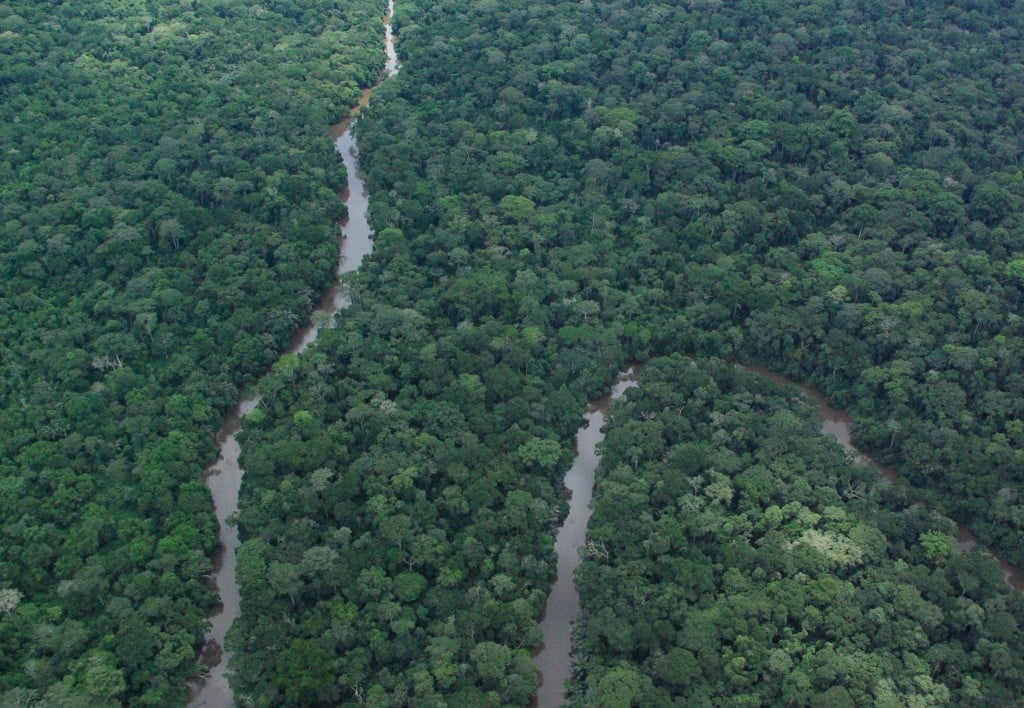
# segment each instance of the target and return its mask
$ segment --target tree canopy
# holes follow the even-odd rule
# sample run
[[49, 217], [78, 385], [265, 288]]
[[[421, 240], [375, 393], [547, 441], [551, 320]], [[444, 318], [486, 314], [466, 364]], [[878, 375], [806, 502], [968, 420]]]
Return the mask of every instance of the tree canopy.
[[215, 595], [204, 581], [217, 538], [209, 493], [199, 479], [214, 454], [212, 434], [242, 389], [271, 363], [334, 273], [344, 174], [326, 131], [383, 66], [379, 2], [262, 3], [100, 0], [86, 3], [46, 3], [12, 0], [0, 4], [0, 527], [0, 703], [22, 705], [167, 705], [184, 702], [186, 678], [202, 670], [194, 661]]
[[1007, 705], [1022, 693], [1022, 649], [1017, 628], [1024, 619], [1024, 598], [1003, 583], [1001, 568], [983, 551], [957, 551], [953, 522], [915, 502], [912, 490], [881, 477], [873, 466], [853, 462], [835, 442], [820, 433], [820, 423], [808, 405], [755, 374], [717, 360], [691, 360], [679, 356], [652, 361], [626, 401], [615, 404], [605, 438], [589, 532], [588, 556], [577, 572], [583, 612], [577, 627], [580, 664], [575, 699], [579, 705]]
[[[992, 3], [984, 9], [924, 3], [763, 2], [664, 4], [649, 2], [399, 2], [395, 16], [404, 71], [378, 90], [357, 128], [376, 234], [374, 253], [350, 282], [354, 304], [289, 378], [270, 377], [266, 419], [246, 434], [242, 530], [256, 570], [277, 562], [299, 568], [293, 593], [244, 582], [245, 610], [235, 633], [240, 691], [255, 702], [279, 703], [290, 685], [274, 668], [278, 648], [294, 641], [317, 641], [336, 679], [314, 699], [320, 703], [519, 704], [532, 689], [517, 664], [537, 639], [533, 622], [551, 581], [553, 529], [563, 509], [559, 485], [584, 399], [597, 397], [623, 362], [683, 351], [760, 363], [817, 385], [857, 419], [856, 437], [915, 485], [908, 498], [963, 520], [1005, 557], [1018, 562], [1021, 363], [1018, 267], [1020, 36], [1021, 13], [1015, 3]], [[607, 697], [644, 695], [662, 679], [621, 662], [593, 679]], [[808, 522], [805, 548], [852, 560], [861, 546], [838, 541]], [[301, 573], [304, 552], [322, 545], [343, 558], [324, 578]], [[905, 683], [932, 673], [915, 669], [875, 697], [942, 691]], [[936, 516], [932, 535], [910, 540], [938, 555], [951, 527]], [[720, 505], [736, 494], [725, 470], [706, 482]], [[678, 652], [668, 672], [680, 686], [697, 670]], [[423, 593], [396, 592], [406, 572], [425, 578]], [[496, 682], [480, 656], [505, 658], [506, 674]], [[653, 434], [632, 444], [636, 461], [658, 440]], [[308, 479], [320, 468], [330, 483], [314, 495]], [[984, 690], [1010, 690], [980, 668]], [[731, 669], [738, 682], [753, 671], [737, 662]], [[313, 416], [304, 427], [294, 424], [299, 409]], [[849, 698], [839, 687], [819, 701]]]
[[[381, 87], [356, 127], [376, 234], [373, 254], [347, 283], [353, 303], [312, 349], [261, 377], [262, 403], [244, 425], [239, 570], [244, 615], [232, 632], [238, 698], [254, 705], [525, 705], [533, 694], [536, 621], [553, 574], [552, 535], [565, 509], [560, 484], [584, 401], [599, 396], [624, 363], [684, 352], [765, 365], [817, 386], [855, 418], [857, 441], [899, 471], [910, 487], [884, 488], [815, 435], [801, 406], [714, 363], [663, 375], [693, 397], [614, 424], [607, 444], [620, 461], [602, 482], [631, 515], [602, 519], [593, 533], [638, 542], [584, 572], [627, 573], [609, 596], [591, 595], [577, 696], [600, 706], [660, 700], [753, 702], [789, 696], [797, 704], [1000, 702], [1020, 693], [1019, 608], [982, 554], [954, 554], [946, 514], [964, 522], [1006, 559], [1022, 565], [1024, 428], [1021, 181], [1024, 9], [1018, 0], [740, 0], [736, 2], [399, 0], [395, 19], [404, 71]], [[0, 6], [0, 486], [0, 688], [7, 703], [180, 703], [214, 593], [203, 583], [216, 535], [201, 477], [221, 413], [265, 371], [334, 273], [343, 171], [324, 133], [381, 71], [381, 0], [7, 2]], [[646, 612], [664, 595], [665, 616]]]

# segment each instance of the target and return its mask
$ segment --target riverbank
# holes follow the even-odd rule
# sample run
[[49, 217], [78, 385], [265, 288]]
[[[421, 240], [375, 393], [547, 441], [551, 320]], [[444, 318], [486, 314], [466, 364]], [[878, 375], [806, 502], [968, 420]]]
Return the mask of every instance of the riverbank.
[[565, 699], [565, 683], [571, 676], [571, 625], [579, 611], [579, 594], [575, 586], [574, 572], [581, 560], [580, 549], [585, 545], [588, 520], [592, 512], [591, 503], [596, 469], [600, 460], [596, 447], [604, 440], [604, 426], [613, 401], [623, 396], [628, 389], [638, 385], [639, 367], [630, 367], [619, 374], [608, 394], [588, 404], [584, 413], [585, 422], [577, 432], [575, 454], [572, 466], [566, 474], [564, 484], [569, 500], [569, 511], [556, 536], [557, 574], [539, 622], [544, 642], [535, 652], [534, 660], [540, 679], [535, 705], [539, 708], [557, 708]]
[[[188, 706], [231, 706], [234, 702], [227, 675], [231, 654], [225, 647], [227, 631], [241, 613], [241, 596], [236, 578], [238, 534], [234, 521], [244, 472], [239, 463], [241, 449], [237, 439], [245, 416], [260, 404], [259, 393], [241, 399], [225, 419], [217, 435], [219, 458], [207, 471], [203, 479], [212, 493], [218, 526], [220, 549], [215, 559], [213, 579], [221, 600], [220, 607], [210, 617], [211, 627], [206, 636], [203, 657], [210, 661], [208, 677], [190, 699]], [[364, 258], [373, 251], [372, 230], [367, 219], [368, 195], [359, 171], [358, 150], [351, 130], [360, 110], [369, 102], [374, 87], [364, 91], [358, 104], [343, 121], [332, 128], [335, 147], [343, 160], [347, 177], [347, 187], [341, 196], [347, 209], [348, 218], [340, 227], [337, 277], [310, 316], [310, 323], [298, 331], [283, 356], [301, 354], [315, 342], [322, 327], [330, 325], [336, 312], [347, 306], [349, 302], [338, 279], [343, 275], [358, 269]], [[394, 6], [390, 0], [385, 21], [386, 64], [382, 80], [397, 73], [399, 68], [391, 25]]]
[[760, 704], [853, 704], [890, 699], [912, 702], [934, 697], [951, 704], [1005, 705], [1020, 693], [1015, 674], [998, 670], [991, 661], [1016, 662], [1024, 605], [986, 554], [959, 551], [953, 522], [914, 500], [909, 490], [880, 476], [878, 470], [823, 437], [821, 412], [786, 383], [782, 391], [759, 373], [716, 359], [690, 359], [677, 355], [647, 361], [640, 387], [616, 409], [604, 443], [587, 543], [600, 551], [587, 553], [577, 573], [583, 610], [576, 630], [573, 701], [582, 705], [720, 704], [754, 696]]

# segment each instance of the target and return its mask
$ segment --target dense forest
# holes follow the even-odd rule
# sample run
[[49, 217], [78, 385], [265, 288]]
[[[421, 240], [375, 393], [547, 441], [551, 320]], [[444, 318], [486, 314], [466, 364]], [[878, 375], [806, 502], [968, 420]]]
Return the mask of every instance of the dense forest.
[[605, 441], [589, 537], [589, 555], [577, 575], [584, 612], [576, 632], [583, 665], [576, 696], [580, 705], [736, 706], [805, 705], [833, 708], [860, 705], [1010, 705], [1021, 696], [1024, 650], [1019, 628], [1024, 620], [1024, 597], [1004, 584], [999, 566], [988, 555], [956, 551], [953, 523], [916, 502], [912, 491], [882, 479], [875, 468], [852, 463], [836, 443], [820, 434], [818, 420], [804, 401], [776, 388], [760, 376], [719, 361], [693, 361], [680, 356], [648, 364], [639, 387], [615, 407]]
[[[886, 486], [819, 436], [805, 406], [716, 360], [663, 359], [611, 421], [588, 562], [579, 575], [586, 614], [579, 625], [576, 700], [585, 704], [1003, 705], [1022, 696], [1021, 607], [984, 556], [953, 551], [951, 517], [963, 521], [1007, 560], [1024, 565], [1024, 422], [1022, 155], [1024, 148], [1024, 4], [1018, 0], [702, 0], [668, 5], [649, 0], [399, 0], [395, 20], [404, 71], [381, 86], [356, 126], [376, 232], [374, 253], [347, 283], [353, 303], [304, 355], [282, 359], [258, 383], [263, 401], [245, 420], [238, 574], [244, 611], [230, 634], [237, 701], [246, 705], [527, 705], [538, 680], [530, 656], [554, 566], [552, 537], [565, 508], [560, 485], [584, 402], [601, 394], [624, 363], [684, 353], [762, 364], [817, 386], [856, 418], [859, 443], [899, 470], [908, 486]], [[0, 368], [0, 700], [15, 705], [180, 704], [215, 593], [205, 584], [216, 535], [202, 473], [221, 414], [274, 360], [335, 269], [343, 171], [324, 134], [382, 67], [381, 0], [152, 0], [49, 4], [4, 0], [0, 6]]]
[[[535, 622], [553, 573], [552, 534], [564, 509], [559, 487], [584, 400], [598, 396], [623, 362], [683, 351], [760, 363], [819, 386], [857, 418], [860, 443], [900, 470], [912, 489], [876, 499], [864, 468], [849, 468], [824, 441], [809, 442], [810, 422], [766, 429], [775, 436], [803, 435], [804, 479], [791, 482], [809, 514], [841, 514], [820, 524], [805, 514], [791, 532], [814, 539], [862, 527], [871, 564], [842, 569], [809, 554], [808, 578], [844, 597], [886, 575], [892, 586], [855, 602], [915, 632], [906, 647], [890, 636], [851, 636], [836, 663], [855, 655], [870, 669], [825, 695], [840, 626], [819, 629], [799, 613], [786, 620], [823, 657], [782, 688], [796, 703], [831, 700], [917, 702], [1020, 696], [1020, 666], [1000, 647], [1021, 617], [982, 558], [941, 556], [954, 526], [923, 507], [961, 519], [1010, 561], [1024, 560], [1019, 482], [1024, 394], [1019, 304], [1024, 275], [1020, 213], [1021, 6], [1017, 3], [701, 1], [675, 6], [644, 2], [449, 2], [398, 3], [395, 17], [404, 72], [380, 88], [357, 127], [377, 234], [374, 254], [350, 283], [354, 303], [310, 353], [266, 378], [264, 406], [246, 423], [239, 570], [244, 613], [234, 629], [238, 696], [251, 704], [524, 705], [534, 688], [528, 652], [539, 640]], [[971, 602], [994, 615], [982, 634], [932, 615], [962, 592], [944, 587], [965, 566], [982, 568]], [[595, 688], [615, 662], [641, 685], [654, 666], [643, 654], [674, 649], [666, 637], [627, 656], [593, 645], [582, 669]], [[769, 703], [784, 693], [745, 694], [709, 662], [691, 696]], [[826, 496], [811, 464], [830, 459], [832, 479], [864, 481], [864, 504]], [[704, 603], [746, 590], [709, 567]], [[752, 598], [775, 578], [767, 574], [745, 579]], [[920, 647], [948, 645], [948, 660]], [[750, 638], [770, 653], [774, 636]], [[787, 645], [794, 666], [808, 658]], [[607, 600], [621, 612], [630, 599]]]
[[[423, 253], [430, 282], [448, 275], [456, 292], [472, 283], [479, 296], [467, 312], [409, 282], [384, 290], [390, 302], [419, 300], [456, 322], [474, 311], [511, 319], [501, 295], [520, 305], [513, 288], [487, 282], [497, 267], [470, 261], [506, 248], [512, 274], [524, 269], [541, 279], [529, 293], [557, 330], [562, 306], [615, 330], [638, 352], [691, 350], [754, 361], [815, 384], [857, 417], [860, 439], [1013, 562], [1024, 562], [1024, 506], [1018, 496], [1024, 392], [1019, 306], [1023, 292], [1021, 130], [1017, 120], [1024, 98], [1020, 4], [749, 2], [668, 7], [649, 2], [542, 5], [449, 4], [419, 8], [402, 38], [412, 68], [395, 99], [380, 107], [389, 125], [366, 121], [366, 168], [380, 185], [379, 220], [403, 228]], [[442, 263], [453, 252], [464, 262]]]
[[217, 537], [210, 498], [200, 474], [214, 454], [212, 434], [244, 384], [252, 382], [276, 356], [334, 273], [344, 174], [326, 134], [328, 125], [346, 112], [381, 68], [380, 2], [253, 3], [106, 0], [49, 3], [6, 0], [0, 7], [0, 493], [0, 704], [89, 706], [182, 704], [186, 678], [202, 669], [194, 662], [215, 593], [204, 581]]

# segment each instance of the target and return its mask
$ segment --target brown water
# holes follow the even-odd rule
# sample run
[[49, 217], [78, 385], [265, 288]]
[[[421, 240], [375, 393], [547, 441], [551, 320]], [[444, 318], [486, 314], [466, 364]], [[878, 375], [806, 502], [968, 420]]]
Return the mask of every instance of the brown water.
[[[206, 635], [202, 661], [210, 668], [204, 683], [190, 692], [189, 707], [227, 708], [234, 705], [233, 694], [226, 678], [230, 653], [223, 650], [226, 632], [240, 613], [240, 595], [235, 576], [238, 535], [233, 519], [238, 510], [238, 498], [244, 470], [239, 466], [240, 447], [237, 438], [245, 415], [260, 405], [260, 397], [258, 393], [241, 399], [225, 418], [216, 438], [220, 449], [218, 460], [205, 471], [204, 480], [211, 492], [219, 528], [219, 550], [214, 560], [213, 578], [222, 604], [209, 618], [212, 625]], [[351, 130], [359, 111], [369, 100], [373, 89], [367, 89], [348, 117], [332, 128], [331, 135], [346, 167], [348, 187], [341, 196], [348, 210], [348, 220], [342, 225], [339, 237], [338, 276], [358, 269], [364, 257], [372, 251], [372, 230], [367, 219], [368, 196], [358, 168], [358, 151]], [[350, 303], [337, 278], [312, 314], [309, 325], [296, 332], [285, 354], [299, 354], [315, 342], [322, 326], [332, 326], [334, 313]], [[393, 0], [390, 0], [385, 21], [385, 44], [386, 52], [385, 77], [394, 75], [399, 68], [390, 21], [393, 13]]]
[[565, 476], [564, 485], [570, 496], [569, 512], [557, 534], [555, 545], [557, 557], [557, 576], [545, 606], [540, 623], [543, 636], [543, 643], [533, 659], [541, 680], [535, 704], [541, 708], [554, 708], [561, 705], [565, 697], [565, 682], [570, 678], [571, 660], [571, 622], [580, 610], [579, 595], [574, 582], [574, 571], [581, 561], [579, 549], [586, 541], [587, 524], [592, 513], [590, 505], [599, 458], [595, 446], [605, 438], [602, 429], [612, 400], [620, 397], [628, 389], [637, 385], [636, 375], [633, 366], [619, 375], [609, 394], [589, 404], [584, 413], [585, 423], [577, 432], [576, 454], [572, 466]]
[[[577, 455], [563, 482], [571, 495], [569, 513], [556, 538], [555, 549], [558, 557], [557, 578], [544, 609], [540, 624], [544, 641], [534, 658], [541, 682], [534, 705], [540, 708], [555, 708], [563, 704], [565, 697], [565, 682], [570, 678], [571, 662], [571, 622], [579, 611], [579, 595], [573, 579], [573, 572], [580, 562], [579, 548], [585, 543], [587, 524], [592, 512], [590, 505], [599, 458], [596, 453], [596, 445], [605, 437], [601, 431], [612, 400], [619, 397], [629, 388], [637, 385], [635, 370], [631, 368], [621, 374], [608, 395], [588, 405], [585, 414], [586, 423], [577, 432]], [[780, 387], [795, 387], [816, 404], [822, 433], [831, 436], [859, 461], [874, 467], [887, 479], [894, 482], [899, 479], [896, 471], [879, 463], [852, 443], [853, 420], [848, 414], [831, 406], [822, 392], [812, 387], [796, 382], [763, 367], [736, 365], [767, 378]], [[1024, 572], [1000, 560], [990, 548], [987, 552], [1000, 562], [1007, 585], [1018, 590], [1024, 590]], [[956, 548], [962, 552], [970, 552], [979, 547], [981, 542], [965, 527], [958, 523]]]
[[[794, 381], [760, 366], [743, 366], [749, 371], [762, 375], [782, 387], [792, 386], [800, 389], [806, 397], [816, 403], [819, 418], [822, 422], [822, 432], [835, 438], [842, 446], [859, 460], [878, 469], [885, 478], [895, 482], [899, 477], [896, 471], [879, 463], [870, 455], [857, 448], [852, 441], [853, 421], [849, 415], [829, 405], [824, 395], [817, 389]], [[1024, 590], [1024, 571], [1000, 560], [991, 549], [986, 549], [1000, 564], [1006, 584], [1017, 590]], [[963, 552], [969, 552], [982, 546], [979, 540], [969, 529], [957, 522], [957, 549]]]

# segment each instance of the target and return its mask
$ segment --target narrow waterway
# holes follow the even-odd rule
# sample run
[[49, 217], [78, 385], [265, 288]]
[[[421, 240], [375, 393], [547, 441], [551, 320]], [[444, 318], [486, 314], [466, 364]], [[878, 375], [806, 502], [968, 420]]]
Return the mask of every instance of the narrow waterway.
[[636, 373], [632, 366], [618, 376], [608, 395], [589, 404], [584, 412], [585, 424], [577, 431], [576, 454], [573, 463], [564, 480], [564, 485], [569, 495], [569, 512], [556, 536], [555, 549], [557, 556], [557, 577], [545, 605], [540, 624], [544, 642], [533, 659], [541, 680], [535, 704], [541, 708], [555, 708], [563, 703], [565, 696], [565, 682], [570, 678], [571, 662], [571, 623], [580, 610], [579, 594], [574, 582], [574, 572], [581, 560], [579, 550], [586, 540], [587, 525], [592, 512], [591, 501], [599, 458], [595, 448], [604, 438], [603, 428], [612, 400], [621, 397], [626, 390], [637, 385]]
[[[571, 676], [571, 625], [580, 608], [578, 591], [574, 582], [574, 571], [581, 561], [579, 550], [586, 540], [587, 525], [592, 512], [590, 506], [599, 458], [595, 447], [605, 438], [602, 430], [612, 401], [622, 395], [628, 388], [638, 385], [634, 367], [620, 374], [608, 395], [588, 405], [584, 415], [586, 422], [577, 432], [577, 454], [563, 482], [570, 495], [570, 510], [556, 538], [557, 578], [546, 603], [540, 623], [544, 642], [533, 657], [541, 682], [534, 705], [540, 708], [557, 708], [565, 701], [565, 683]], [[763, 367], [736, 365], [768, 379], [781, 387], [795, 387], [816, 405], [822, 433], [831, 436], [860, 461], [874, 467], [889, 481], [899, 480], [896, 471], [881, 464], [855, 446], [852, 441], [853, 421], [848, 414], [829, 405], [823, 393], [812, 387], [796, 382]], [[957, 524], [957, 549], [969, 553], [980, 546], [978, 539], [963, 525]], [[1007, 586], [1024, 591], [1024, 572], [999, 560]], [[989, 549], [989, 553], [998, 561], [998, 557]]]
[[[760, 366], [742, 366], [747, 370], [765, 377], [782, 387], [792, 386], [799, 388], [806, 397], [817, 405], [818, 416], [822, 423], [822, 433], [833, 437], [860, 461], [875, 467], [887, 480], [896, 481], [899, 477], [896, 471], [879, 463], [870, 455], [857, 448], [852, 441], [853, 421], [849, 415], [831, 406], [822, 392], [812, 387], [798, 383]], [[1002, 569], [1004, 582], [1011, 587], [1019, 591], [1024, 590], [1024, 571], [1000, 560], [991, 548], [986, 550], [998, 561]], [[981, 546], [980, 541], [971, 531], [961, 524], [957, 522], [957, 547], [960, 551], [969, 552]]]
[[[225, 418], [216, 438], [219, 448], [219, 458], [205, 471], [204, 480], [211, 492], [219, 528], [219, 550], [214, 560], [213, 577], [222, 605], [209, 617], [211, 626], [205, 637], [202, 662], [210, 668], [203, 685], [191, 692], [189, 707], [226, 708], [234, 705], [233, 695], [227, 679], [229, 653], [223, 649], [227, 631], [240, 613], [240, 593], [235, 577], [238, 534], [232, 518], [237, 513], [239, 493], [244, 470], [239, 466], [240, 446], [237, 439], [244, 417], [259, 404], [260, 396], [256, 393], [241, 399]], [[347, 188], [340, 196], [347, 208], [348, 216], [340, 231], [337, 276], [356, 270], [372, 249], [372, 232], [367, 218], [368, 196], [358, 168], [358, 150], [351, 130], [360, 109], [366, 105], [372, 93], [372, 88], [364, 91], [358, 104], [345, 119], [332, 128], [331, 135], [336, 149], [341, 155], [347, 174]], [[311, 316], [309, 325], [296, 332], [285, 354], [299, 354], [316, 341], [320, 328], [331, 323], [334, 313], [350, 304], [337, 278]], [[394, 75], [400, 67], [395, 50], [391, 22], [395, 4], [390, 0], [384, 24], [386, 57], [384, 78]]]

